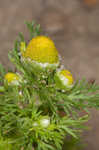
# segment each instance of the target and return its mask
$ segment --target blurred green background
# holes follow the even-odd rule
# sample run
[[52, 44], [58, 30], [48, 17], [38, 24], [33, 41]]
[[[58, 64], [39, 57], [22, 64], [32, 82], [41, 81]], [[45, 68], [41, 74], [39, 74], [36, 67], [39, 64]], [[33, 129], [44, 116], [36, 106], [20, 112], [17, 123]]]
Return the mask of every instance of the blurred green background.
[[[24, 32], [26, 39], [28, 39], [28, 35], [26, 27], [24, 24], [24, 21], [30, 21], [35, 20], [36, 22], [41, 24], [42, 30], [44, 34], [51, 37], [55, 41], [57, 49], [58, 49], [63, 59], [63, 62], [66, 68], [70, 70], [74, 74], [75, 79], [84, 77], [88, 80], [96, 80], [99, 84], [99, 0], [0, 0], [0, 62], [7, 67], [13, 67], [11, 63], [9, 62], [7, 57], [8, 51], [12, 49], [14, 40], [15, 40], [19, 32]], [[99, 111], [94, 110], [90, 110], [92, 115], [91, 120], [87, 124], [92, 127], [91, 130], [84, 132], [83, 139], [88, 146], [82, 150], [99, 150]]]

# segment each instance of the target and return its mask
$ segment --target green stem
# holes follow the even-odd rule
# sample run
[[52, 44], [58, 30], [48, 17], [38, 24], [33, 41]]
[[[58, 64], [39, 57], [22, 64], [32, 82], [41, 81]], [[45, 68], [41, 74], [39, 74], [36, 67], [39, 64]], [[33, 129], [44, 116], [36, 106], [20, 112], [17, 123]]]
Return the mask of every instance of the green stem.
[[5, 90], [6, 89], [2, 86], [0, 86], [0, 92], [4, 92]]

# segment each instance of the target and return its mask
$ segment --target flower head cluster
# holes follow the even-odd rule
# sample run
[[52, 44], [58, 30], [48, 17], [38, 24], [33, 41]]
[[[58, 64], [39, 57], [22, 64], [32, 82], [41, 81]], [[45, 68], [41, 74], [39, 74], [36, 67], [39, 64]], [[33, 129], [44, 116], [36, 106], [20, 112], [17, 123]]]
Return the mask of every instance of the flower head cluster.
[[[53, 41], [48, 37], [39, 35], [39, 26], [33, 22], [31, 23], [27, 23], [27, 26], [30, 32], [30, 42], [27, 44], [22, 33], [19, 33], [20, 39], [16, 40], [13, 50], [9, 53], [9, 57], [11, 61], [15, 64], [15, 68], [19, 73], [6, 72], [2, 65], [0, 65], [0, 150], [8, 149], [9, 150], [15, 149], [18, 150], [55, 150], [57, 149], [62, 150], [62, 147], [65, 136], [69, 134], [75, 138], [77, 138], [78, 134], [83, 127], [83, 123], [85, 123], [88, 119], [87, 115], [80, 117], [78, 112], [81, 110], [88, 112], [88, 108], [94, 107], [99, 108], [99, 85], [93, 85], [83, 80], [81, 82], [77, 81], [74, 85], [74, 79], [70, 71], [66, 70], [63, 65], [60, 64], [61, 60], [56, 47]], [[68, 147], [65, 148], [68, 149]]]
[[[60, 57], [54, 43], [49, 37], [43, 36], [38, 36], [34, 38], [32, 38], [32, 39], [29, 43], [27, 47], [26, 46], [25, 42], [22, 42], [20, 48], [21, 53], [22, 57], [23, 60], [27, 63], [33, 64], [32, 65], [32, 66], [39, 70], [40, 70], [41, 67], [42, 69], [42, 70], [46, 68], [47, 69], [51, 68], [53, 71], [53, 69], [57, 69], [59, 65], [60, 61]], [[59, 68], [55, 75], [55, 78], [56, 86], [61, 89], [70, 89], [73, 85], [73, 78], [71, 73], [67, 70], [59, 70]]]

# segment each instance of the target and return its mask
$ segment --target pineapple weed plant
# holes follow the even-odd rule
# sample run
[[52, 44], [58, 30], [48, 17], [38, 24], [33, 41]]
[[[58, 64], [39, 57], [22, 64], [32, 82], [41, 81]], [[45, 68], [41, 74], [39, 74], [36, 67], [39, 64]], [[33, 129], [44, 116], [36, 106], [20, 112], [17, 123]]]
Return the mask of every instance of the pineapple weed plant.
[[[61, 60], [57, 50], [52, 40], [48, 37], [40, 35], [40, 25], [38, 25], [33, 22], [26, 22], [27, 27], [29, 30], [30, 35], [30, 39], [29, 43], [26, 42], [22, 33], [19, 33], [19, 38], [15, 42], [13, 50], [9, 52], [8, 56], [10, 60], [16, 67], [15, 72], [10, 70], [8, 73], [0, 63], [0, 150], [62, 150], [63, 145], [65, 136], [70, 136], [79, 141], [80, 135], [83, 129], [85, 129], [84, 123], [88, 121], [89, 115], [88, 108], [99, 108], [99, 85], [89, 83], [84, 79], [80, 81], [74, 81], [72, 74], [61, 65]], [[67, 142], [66, 150], [72, 149], [72, 140], [69, 147]], [[79, 115], [79, 112], [83, 112], [81, 111], [88, 112], [81, 115], [83, 116]]]

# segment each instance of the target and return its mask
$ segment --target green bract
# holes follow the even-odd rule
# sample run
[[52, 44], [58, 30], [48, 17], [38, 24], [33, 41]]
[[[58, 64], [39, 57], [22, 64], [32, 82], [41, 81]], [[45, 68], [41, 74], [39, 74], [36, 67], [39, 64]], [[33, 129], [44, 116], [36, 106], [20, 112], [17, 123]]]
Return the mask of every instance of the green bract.
[[28, 58], [28, 59], [22, 57], [22, 59], [21, 59], [24, 66], [25, 67], [27, 68], [28, 67], [32, 73], [33, 73], [37, 75], [39, 73], [43, 73], [41, 72], [45, 73], [49, 73], [55, 71], [53, 70], [57, 70], [55, 69], [59, 66], [59, 62], [55, 64], [44, 63], [40, 63], [32, 60]]

